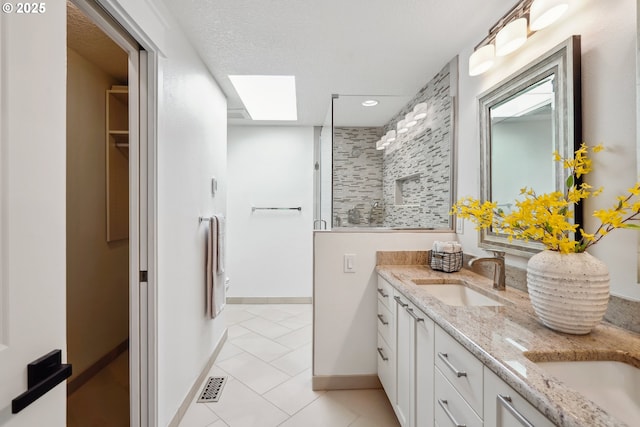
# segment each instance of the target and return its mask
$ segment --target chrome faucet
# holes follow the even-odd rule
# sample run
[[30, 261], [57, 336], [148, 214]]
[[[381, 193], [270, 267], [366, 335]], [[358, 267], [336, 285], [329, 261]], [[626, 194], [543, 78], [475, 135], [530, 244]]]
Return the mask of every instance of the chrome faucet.
[[501, 251], [491, 251], [494, 253], [494, 257], [473, 258], [469, 263], [470, 268], [476, 263], [489, 262], [495, 264], [493, 284], [493, 288], [499, 290], [506, 290], [505, 281], [505, 252]]

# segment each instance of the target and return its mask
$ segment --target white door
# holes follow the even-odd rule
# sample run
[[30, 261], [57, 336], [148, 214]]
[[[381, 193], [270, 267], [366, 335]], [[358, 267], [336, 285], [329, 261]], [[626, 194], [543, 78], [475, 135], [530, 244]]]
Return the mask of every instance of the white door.
[[64, 381], [16, 415], [11, 413], [11, 400], [27, 390], [27, 364], [55, 349], [62, 349], [62, 361], [66, 360], [66, 327], [65, 300], [66, 288], [65, 231], [66, 85], [66, 4], [62, 1], [40, 3], [43, 7], [18, 10], [19, 2], [6, 2], [0, 15], [0, 300], [0, 426], [64, 426], [66, 422], [66, 389]]

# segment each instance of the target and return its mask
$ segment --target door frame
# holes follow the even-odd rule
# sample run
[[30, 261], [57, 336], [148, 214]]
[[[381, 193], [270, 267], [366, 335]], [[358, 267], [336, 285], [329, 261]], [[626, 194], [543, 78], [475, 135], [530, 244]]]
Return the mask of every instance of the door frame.
[[158, 399], [157, 378], [158, 374], [157, 335], [157, 238], [157, 119], [159, 66], [158, 57], [163, 53], [130, 17], [116, 0], [70, 0], [128, 54], [129, 101], [129, 304], [130, 427], [157, 426], [157, 405]]

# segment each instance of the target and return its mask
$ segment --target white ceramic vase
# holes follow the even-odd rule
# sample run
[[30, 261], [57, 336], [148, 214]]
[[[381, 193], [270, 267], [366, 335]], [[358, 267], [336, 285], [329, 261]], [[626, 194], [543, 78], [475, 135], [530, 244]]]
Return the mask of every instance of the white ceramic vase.
[[527, 283], [530, 299], [535, 312], [542, 323], [553, 330], [573, 334], [588, 334], [602, 319], [606, 311], [609, 299], [609, 273], [606, 264], [586, 252], [580, 253], [561, 254], [555, 251], [545, 250], [531, 257], [527, 266]]

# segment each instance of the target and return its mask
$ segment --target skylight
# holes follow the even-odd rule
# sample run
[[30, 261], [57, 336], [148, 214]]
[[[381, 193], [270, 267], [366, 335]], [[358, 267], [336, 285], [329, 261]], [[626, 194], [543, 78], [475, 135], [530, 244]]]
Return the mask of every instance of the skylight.
[[295, 76], [238, 75], [230, 75], [229, 77], [233, 85], [244, 104], [248, 112], [253, 120], [297, 120], [297, 110]]

